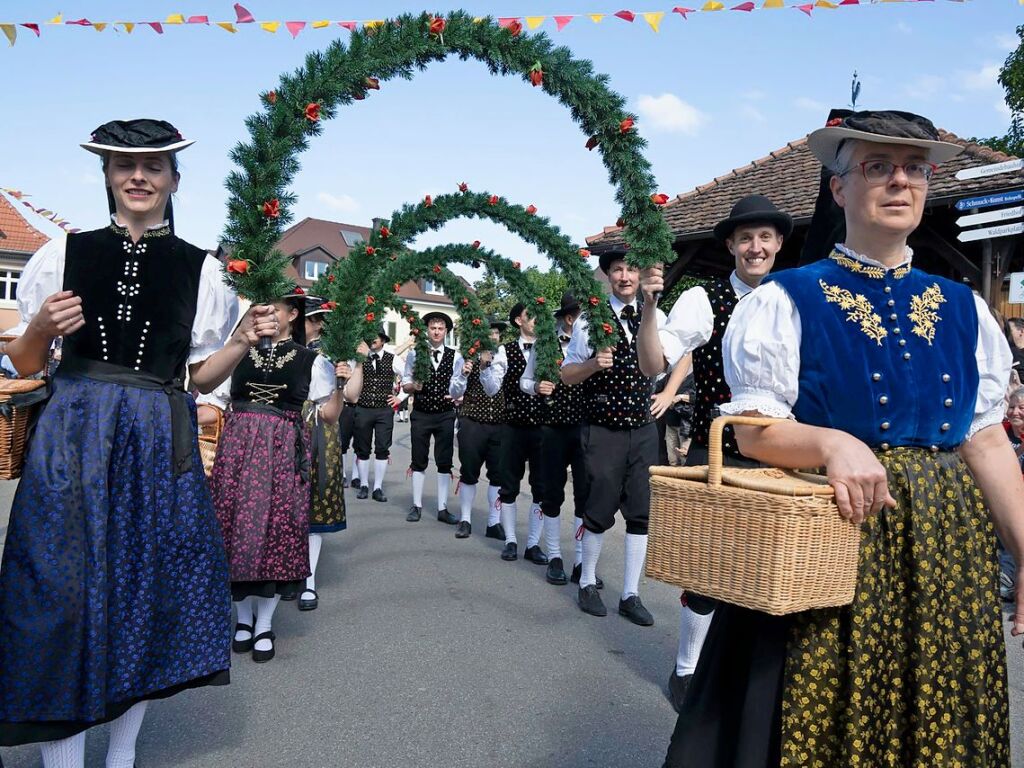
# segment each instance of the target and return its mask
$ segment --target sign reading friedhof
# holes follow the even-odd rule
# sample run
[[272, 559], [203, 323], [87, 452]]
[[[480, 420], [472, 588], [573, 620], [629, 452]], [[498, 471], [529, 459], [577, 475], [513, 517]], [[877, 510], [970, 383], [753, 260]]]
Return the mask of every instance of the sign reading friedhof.
[[956, 222], [958, 226], [962, 228], [987, 223], [1001, 221], [1010, 221], [1020, 218], [1024, 215], [1024, 206], [1015, 206], [1017, 207], [1007, 208], [964, 216], [960, 217]]

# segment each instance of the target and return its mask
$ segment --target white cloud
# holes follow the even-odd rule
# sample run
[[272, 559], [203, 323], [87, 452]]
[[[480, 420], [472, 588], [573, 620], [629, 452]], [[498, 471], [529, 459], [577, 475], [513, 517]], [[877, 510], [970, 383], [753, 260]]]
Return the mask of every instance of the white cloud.
[[319, 192], [317, 195], [317, 200], [333, 210], [345, 214], [356, 214], [361, 208], [360, 204], [351, 196], [346, 194], [336, 195], [326, 192]]
[[753, 89], [752, 90], [748, 90], [740, 94], [741, 99], [746, 100], [760, 101], [765, 99], [767, 95], [764, 91]]
[[796, 98], [794, 103], [797, 108], [813, 112], [827, 114], [829, 111], [829, 107], [822, 102], [803, 96]]
[[751, 105], [744, 105], [739, 110], [742, 117], [749, 122], [759, 123], [763, 123], [767, 122], [767, 119], [761, 111]]
[[1001, 99], [996, 101], [994, 106], [997, 112], [1006, 117], [1009, 118], [1012, 116], [1012, 112], [1004, 100]]
[[973, 91], [980, 91], [999, 88], [998, 80], [1000, 65], [991, 63], [987, 63], [979, 69], [972, 71], [963, 71], [959, 73], [960, 82], [965, 89]]
[[928, 100], [945, 91], [946, 89], [946, 81], [944, 77], [933, 75], [921, 75], [907, 85], [904, 90], [906, 98], [921, 100]]
[[1019, 45], [1021, 41], [1016, 35], [1008, 34], [1000, 34], [995, 37], [994, 44], [998, 50], [1009, 53], [1015, 50]]
[[913, 31], [912, 27], [903, 21], [896, 22], [895, 29], [899, 32], [908, 35], [912, 33]]
[[653, 129], [668, 132], [695, 135], [708, 120], [708, 116], [693, 106], [671, 93], [665, 93], [658, 96], [640, 95], [637, 101], [637, 111]]

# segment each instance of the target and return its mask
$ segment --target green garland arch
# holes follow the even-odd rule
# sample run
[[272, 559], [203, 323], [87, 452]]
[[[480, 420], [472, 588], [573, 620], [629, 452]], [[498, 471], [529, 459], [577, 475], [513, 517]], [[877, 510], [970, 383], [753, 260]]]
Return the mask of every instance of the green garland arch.
[[225, 266], [225, 280], [253, 302], [268, 302], [288, 291], [287, 257], [274, 247], [297, 199], [288, 189], [300, 165], [296, 156], [307, 148], [309, 139], [322, 131], [322, 120], [333, 117], [339, 107], [361, 99], [393, 77], [411, 79], [415, 71], [451, 55], [483, 62], [493, 74], [515, 74], [560, 100], [588, 138], [587, 149], [598, 148], [616, 192], [630, 247], [628, 262], [640, 267], [673, 260], [670, 233], [652, 197], [655, 181], [642, 151], [645, 143], [634, 130], [637, 117], [627, 111], [623, 98], [607, 87], [607, 75], [595, 75], [590, 61], [575, 59], [567, 48], [554, 46], [545, 34], [524, 35], [519, 27], [503, 27], [490, 18], [477, 20], [462, 10], [442, 17], [429, 14], [405, 15], [353, 33], [347, 47], [337, 40], [324, 51], [308, 54], [304, 67], [281, 78], [277, 89], [263, 94], [264, 110], [246, 119], [251, 141], [237, 145], [230, 156], [239, 168], [228, 175], [228, 219], [222, 241], [232, 246], [232, 258]]

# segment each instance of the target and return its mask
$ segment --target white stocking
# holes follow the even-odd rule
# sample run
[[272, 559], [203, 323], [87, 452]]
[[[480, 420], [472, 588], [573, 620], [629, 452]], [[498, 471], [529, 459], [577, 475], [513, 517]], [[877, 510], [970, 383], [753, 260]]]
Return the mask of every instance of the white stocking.
[[447, 502], [451, 480], [451, 475], [449, 474], [438, 472], [437, 479], [437, 508], [439, 512], [447, 508]]
[[85, 730], [75, 735], [58, 741], [43, 742], [40, 745], [44, 768], [84, 768], [84, 758], [86, 735]]
[[487, 525], [488, 527], [499, 524], [501, 519], [501, 505], [498, 499], [500, 489], [499, 486], [488, 485], [488, 516]]
[[425, 473], [414, 471], [412, 475], [413, 499], [413, 505], [422, 509], [422, 498], [425, 479]]
[[136, 741], [145, 715], [148, 702], [144, 701], [134, 705], [111, 724], [109, 744], [106, 759], [106, 768], [133, 768], [135, 763]]
[[311, 575], [306, 579], [305, 590], [315, 590], [315, 578], [318, 561], [322, 546], [323, 538], [321, 534], [312, 532], [309, 536], [309, 551]]

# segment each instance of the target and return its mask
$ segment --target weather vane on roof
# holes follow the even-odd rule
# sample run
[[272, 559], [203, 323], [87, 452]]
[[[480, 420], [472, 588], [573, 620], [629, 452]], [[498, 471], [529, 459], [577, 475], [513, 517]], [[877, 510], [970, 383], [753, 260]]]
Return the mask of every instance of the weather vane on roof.
[[858, 76], [856, 69], [853, 74], [853, 77], [851, 85], [851, 107], [855, 112], [857, 108], [857, 103], [861, 89], [861, 84], [858, 78]]

